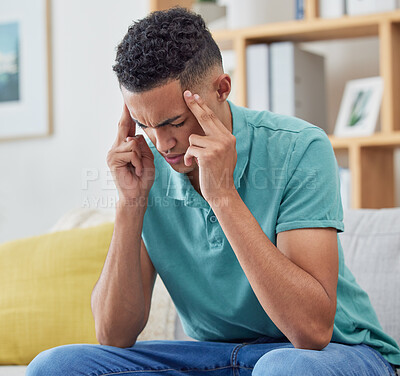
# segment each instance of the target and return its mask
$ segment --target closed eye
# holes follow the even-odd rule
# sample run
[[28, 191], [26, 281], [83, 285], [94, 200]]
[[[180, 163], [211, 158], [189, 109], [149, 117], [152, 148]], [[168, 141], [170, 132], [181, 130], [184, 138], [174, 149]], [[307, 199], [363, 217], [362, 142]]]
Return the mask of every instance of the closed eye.
[[[137, 126], [138, 126], [142, 129], [147, 129], [148, 127], [146, 125], [142, 124], [136, 120], [135, 122]], [[170, 125], [178, 128], [179, 127], [183, 126], [185, 122], [183, 120], [183, 122], [176, 124], [168, 124]], [[162, 127], [166, 125], [169, 125], [167, 124], [161, 124], [163, 125], [159, 125], [155, 128], [159, 128]]]
[[179, 127], [183, 126], [184, 124], [184, 120], [183, 122], [176, 124], [170, 124], [173, 126], [178, 128]]
[[141, 129], [145, 129], [148, 127], [136, 121], [136, 125], [140, 127]]

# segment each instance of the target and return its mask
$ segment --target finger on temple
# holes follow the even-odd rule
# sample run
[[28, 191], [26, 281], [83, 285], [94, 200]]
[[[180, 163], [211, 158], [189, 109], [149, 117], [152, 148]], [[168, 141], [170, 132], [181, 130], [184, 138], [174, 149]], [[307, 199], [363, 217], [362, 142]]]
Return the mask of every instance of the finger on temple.
[[184, 97], [187, 105], [191, 112], [193, 113], [206, 135], [212, 134], [213, 133], [213, 129], [214, 127], [212, 126], [213, 122], [211, 118], [209, 116], [199, 104], [195, 99], [191, 92], [187, 90], [187, 91], [184, 92]]
[[134, 121], [132, 119], [129, 111], [125, 103], [124, 102], [121, 118], [119, 123], [118, 132], [118, 142], [120, 143], [126, 140], [127, 137], [134, 137], [136, 133], [136, 125]]

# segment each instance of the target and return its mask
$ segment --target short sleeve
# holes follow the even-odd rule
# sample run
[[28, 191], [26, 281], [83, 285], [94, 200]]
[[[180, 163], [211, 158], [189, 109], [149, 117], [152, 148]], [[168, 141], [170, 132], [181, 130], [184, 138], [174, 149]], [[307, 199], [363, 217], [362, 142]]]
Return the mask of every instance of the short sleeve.
[[336, 228], [338, 232], [344, 231], [343, 218], [343, 212], [340, 194], [340, 187], [337, 163], [330, 141], [324, 132], [318, 128], [311, 127], [301, 131], [294, 142], [294, 146], [288, 161], [286, 170], [287, 176], [287, 182], [282, 197], [277, 219], [276, 233], [301, 228], [325, 228], [329, 227]]

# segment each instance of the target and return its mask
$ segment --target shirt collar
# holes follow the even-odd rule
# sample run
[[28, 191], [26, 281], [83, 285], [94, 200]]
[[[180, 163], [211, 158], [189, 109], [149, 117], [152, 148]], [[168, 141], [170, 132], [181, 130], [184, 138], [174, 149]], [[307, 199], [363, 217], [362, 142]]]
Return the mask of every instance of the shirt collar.
[[[241, 179], [248, 164], [251, 140], [250, 133], [250, 129], [248, 125], [245, 113], [243, 108], [239, 107], [228, 101], [228, 102], [232, 116], [232, 132], [236, 139], [237, 161], [234, 172], [234, 183], [237, 190], [240, 187]], [[209, 208], [208, 204], [201, 195], [196, 192], [189, 180], [188, 176], [186, 174], [178, 173], [169, 166], [169, 177], [167, 185], [166, 196], [174, 199], [183, 201], [186, 206]]]
[[237, 163], [234, 172], [234, 183], [237, 190], [240, 186], [241, 180], [248, 163], [250, 150], [251, 140], [250, 128], [248, 124], [244, 108], [236, 106], [232, 102], [228, 101], [230, 108], [232, 116], [232, 125], [233, 129], [232, 132], [236, 139]]

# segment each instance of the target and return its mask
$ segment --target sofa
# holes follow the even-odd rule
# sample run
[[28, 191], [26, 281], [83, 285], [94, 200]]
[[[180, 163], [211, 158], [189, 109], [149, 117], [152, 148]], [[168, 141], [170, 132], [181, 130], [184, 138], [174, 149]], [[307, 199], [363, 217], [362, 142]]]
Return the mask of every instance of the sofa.
[[[112, 211], [88, 209], [76, 209], [65, 214], [48, 233], [37, 237], [10, 242], [0, 245], [0, 376], [25, 375], [26, 364], [39, 352], [47, 348], [69, 343], [96, 343], [93, 318], [90, 312], [90, 293], [100, 273], [112, 235], [114, 216]], [[364, 209], [344, 211], [345, 232], [340, 235], [347, 265], [355, 276], [358, 282], [367, 292], [384, 329], [399, 343], [400, 339], [400, 208], [374, 210]], [[159, 339], [178, 339], [191, 340], [184, 333], [172, 302], [161, 280], [157, 277], [149, 323], [138, 340]]]

